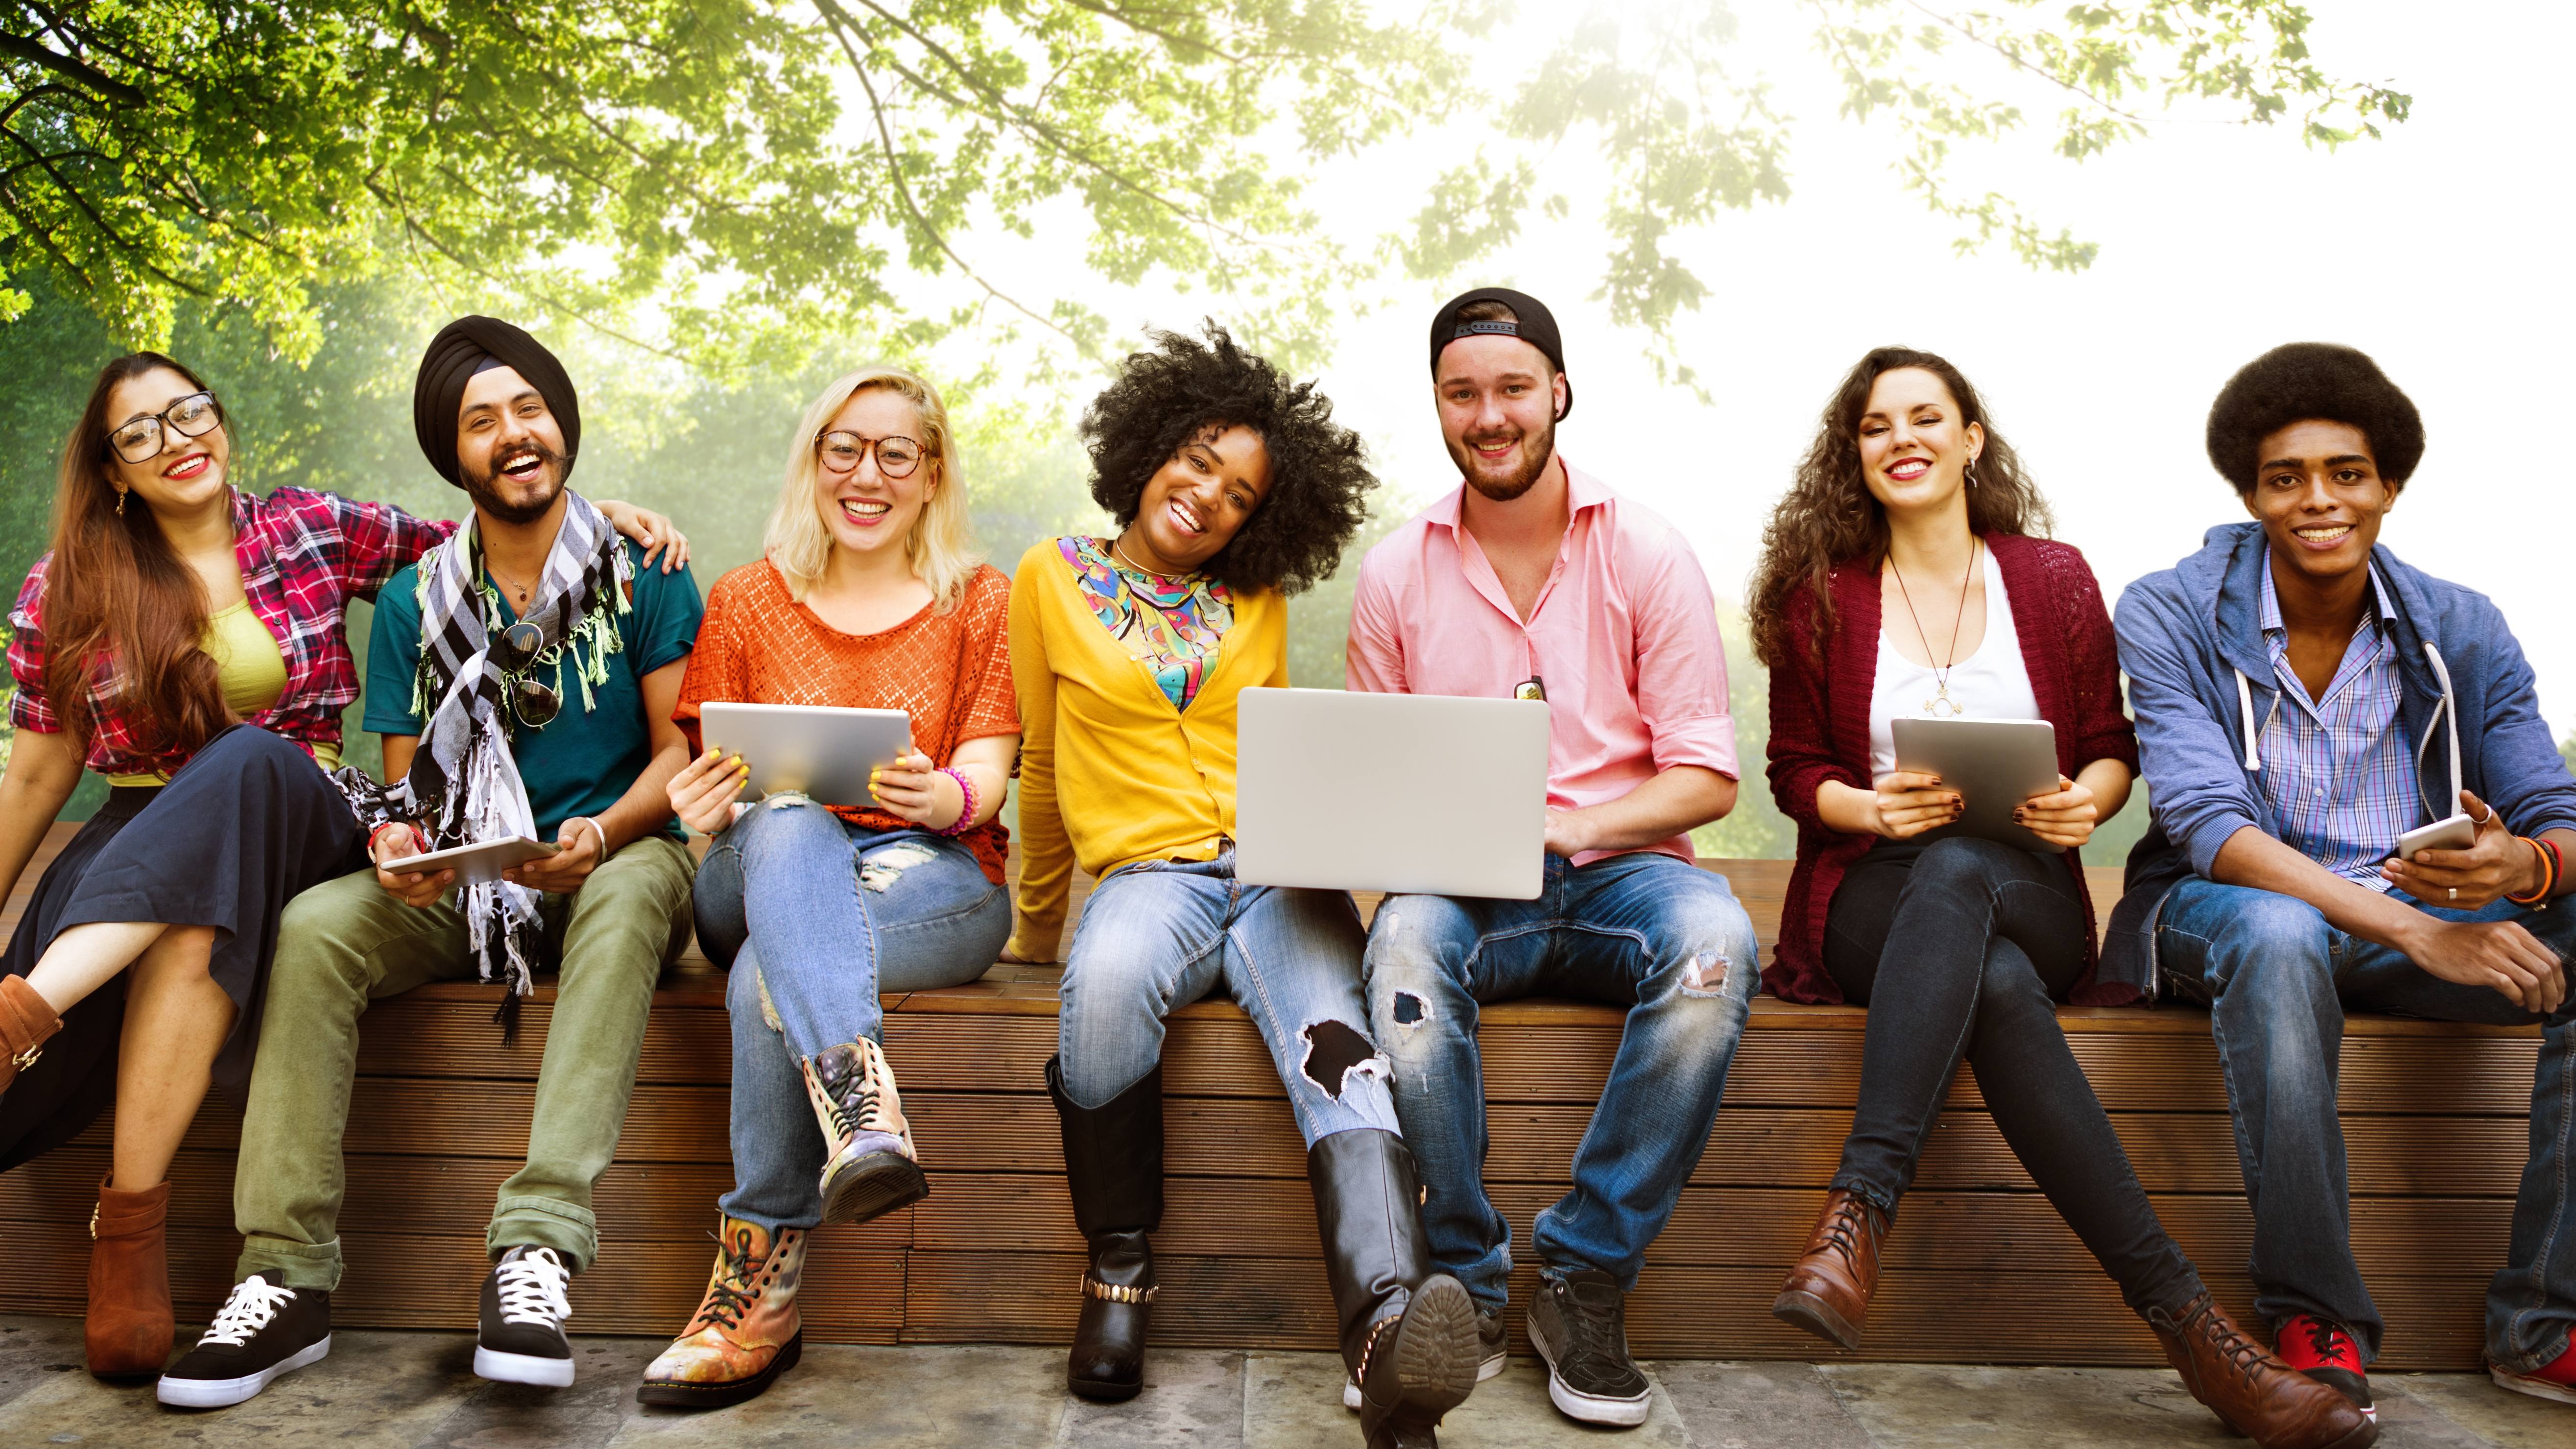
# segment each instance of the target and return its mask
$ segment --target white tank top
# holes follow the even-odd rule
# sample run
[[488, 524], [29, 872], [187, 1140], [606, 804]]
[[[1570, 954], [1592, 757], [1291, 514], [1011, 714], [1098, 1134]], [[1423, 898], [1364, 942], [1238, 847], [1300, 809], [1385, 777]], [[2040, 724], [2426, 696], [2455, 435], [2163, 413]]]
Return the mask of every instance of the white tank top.
[[[1948, 670], [1948, 697], [1970, 719], [2039, 719], [2041, 715], [2023, 658], [2008, 594], [1990, 548], [1981, 548], [1986, 597], [1986, 626], [1977, 651]], [[1908, 661], [1889, 640], [1895, 630], [1912, 630], [1916, 624], [1901, 608], [1882, 612], [1870, 718], [1871, 776], [1873, 780], [1896, 769], [1890, 720], [1900, 717], [1923, 717], [1925, 702], [1935, 697], [1939, 688], [1934, 669]]]

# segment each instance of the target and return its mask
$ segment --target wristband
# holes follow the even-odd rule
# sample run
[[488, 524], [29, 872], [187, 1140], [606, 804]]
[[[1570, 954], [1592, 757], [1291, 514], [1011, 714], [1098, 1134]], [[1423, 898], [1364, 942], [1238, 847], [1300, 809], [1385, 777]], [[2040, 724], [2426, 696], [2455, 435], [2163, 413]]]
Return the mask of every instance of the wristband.
[[942, 767], [937, 773], [947, 775], [959, 785], [962, 798], [961, 813], [952, 825], [934, 832], [945, 837], [956, 837], [973, 828], [978, 804], [977, 792], [969, 777], [960, 770], [952, 767]]
[[368, 837], [366, 849], [371, 861], [383, 869], [383, 862], [376, 857], [376, 847], [388, 831], [400, 830], [409, 834], [415, 844], [415, 854], [427, 854], [429, 850], [428, 842], [416, 825], [400, 821], [389, 821], [377, 827]]
[[567, 817], [563, 825], [581, 824], [588, 827], [597, 837], [600, 857], [604, 860], [607, 854], [604, 831], [595, 820], [589, 817]]
[[2560, 873], [2560, 860], [2554, 844], [2530, 837], [2515, 837], [2522, 843], [2531, 847], [2539, 859], [2542, 870], [2542, 880], [2530, 895], [2506, 894], [2508, 903], [2527, 908], [2537, 907], [2547, 902], [2555, 893]]

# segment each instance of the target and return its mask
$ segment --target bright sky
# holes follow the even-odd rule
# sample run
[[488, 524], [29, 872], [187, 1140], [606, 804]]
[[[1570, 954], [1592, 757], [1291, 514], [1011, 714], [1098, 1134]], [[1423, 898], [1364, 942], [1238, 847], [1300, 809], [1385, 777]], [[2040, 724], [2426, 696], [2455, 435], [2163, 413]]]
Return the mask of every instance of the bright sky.
[[[2244, 516], [2201, 450], [2207, 403], [2232, 370], [2274, 344], [2309, 339], [2349, 342], [2373, 353], [2426, 414], [2428, 455], [2382, 537], [2403, 559], [2494, 596], [2532, 657], [2553, 732], [2576, 728], [2576, 635], [2565, 600], [2576, 503], [2531, 455], [2555, 451], [2556, 387], [2553, 358], [2576, 322], [2567, 268], [2565, 186], [2544, 163], [2563, 128], [2561, 60], [2576, 40], [2576, 7], [2532, 2], [2426, 6], [2390, 0], [2317, 3], [2312, 46], [2329, 74], [2387, 80], [2415, 96], [2414, 118], [2378, 142], [2310, 152], [2290, 133], [2184, 122], [2081, 166], [2050, 158], [2036, 136], [2011, 148], [1963, 151], [1956, 173], [2104, 246], [2095, 267], [2074, 277], [2031, 273], [2003, 253], [1955, 258], [1949, 229], [1896, 184], [1894, 131], [1838, 121], [1828, 75], [1806, 52], [1803, 15], [1785, 0], [1739, 0], [1748, 52], [1773, 78], [1798, 128], [1791, 200], [1682, 236], [1676, 249], [1716, 294], [1679, 328], [1682, 356], [1701, 372], [1715, 404], [1656, 384], [1637, 335], [1613, 329], [1593, 292], [1607, 245], [1581, 218], [1538, 226], [1463, 285], [1514, 284], [1549, 301], [1563, 325], [1579, 405], [1559, 435], [1566, 455], [1684, 527], [1721, 595], [1740, 598], [1759, 533], [1835, 382], [1868, 346], [1897, 342], [1945, 353], [1974, 380], [2057, 509], [2060, 536], [2084, 549], [2109, 593], [2195, 549], [2205, 527]], [[1455, 485], [1433, 418], [1423, 339], [1430, 311], [1451, 289], [1423, 286], [1414, 302], [1351, 322], [1323, 378], [1343, 417], [1371, 438], [1392, 488], [1424, 499]], [[1475, 143], [1456, 132], [1333, 178], [1358, 241], [1409, 216], [1425, 165]], [[1097, 283], [1061, 273], [1025, 279], [1078, 292], [1122, 327], [1193, 324], [1212, 298], [1102, 294]], [[1516, 74], [1561, 16], [1551, 10], [1497, 37], [1491, 73]], [[1551, 162], [1575, 196], [1591, 160], [1563, 152]]]

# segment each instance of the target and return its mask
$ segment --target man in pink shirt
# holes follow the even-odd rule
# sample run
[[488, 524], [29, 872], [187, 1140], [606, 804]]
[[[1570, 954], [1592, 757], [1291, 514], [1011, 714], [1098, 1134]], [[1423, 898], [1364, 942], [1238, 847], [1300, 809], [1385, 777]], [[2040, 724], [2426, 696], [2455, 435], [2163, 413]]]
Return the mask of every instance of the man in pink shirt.
[[1635, 1426], [1648, 1416], [1649, 1386], [1625, 1346], [1623, 1301], [1704, 1149], [1758, 978], [1753, 927], [1722, 876], [1696, 869], [1687, 832], [1726, 815], [1737, 799], [1737, 766], [1725, 661], [1710, 591], [1692, 550], [1671, 525], [1563, 461], [1553, 437], [1573, 398], [1553, 317], [1519, 292], [1483, 288], [1445, 304], [1431, 328], [1431, 365], [1444, 437], [1464, 484], [1369, 552], [1361, 570], [1347, 647], [1351, 690], [1546, 699], [1552, 712], [1543, 894], [1531, 901], [1413, 895], [1388, 898], [1376, 916], [1364, 965], [1374, 1035], [1394, 1064], [1394, 1103], [1428, 1192], [1422, 1214], [1438, 1270], [1461, 1280], [1478, 1300], [1488, 1375], [1500, 1371], [1511, 1231], [1482, 1188], [1487, 1138], [1476, 1031], [1480, 1004], [1542, 993], [1613, 1002], [1629, 1010], [1607, 1085], [1573, 1161], [1574, 1189], [1535, 1220], [1542, 1283], [1527, 1322], [1559, 1410], [1585, 1422]]

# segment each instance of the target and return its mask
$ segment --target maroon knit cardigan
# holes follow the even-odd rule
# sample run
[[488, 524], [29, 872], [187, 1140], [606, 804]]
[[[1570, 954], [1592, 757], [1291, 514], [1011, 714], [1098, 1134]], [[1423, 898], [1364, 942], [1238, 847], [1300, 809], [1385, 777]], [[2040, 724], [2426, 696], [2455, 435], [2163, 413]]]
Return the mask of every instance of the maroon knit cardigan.
[[[1771, 672], [1768, 774], [1779, 808], [1799, 826], [1798, 857], [1785, 897], [1778, 946], [1762, 977], [1773, 994], [1794, 1002], [1839, 1003], [1843, 995], [1822, 962], [1829, 905], [1849, 866], [1871, 847], [1877, 837], [1843, 834], [1824, 825], [1815, 806], [1820, 785], [1830, 780], [1870, 790], [1870, 717], [1881, 625], [1881, 587], [1876, 569], [1854, 561], [1831, 570], [1830, 585], [1836, 612], [1822, 670], [1801, 666]], [[2008, 592], [2023, 658], [2041, 715], [2055, 724], [2060, 771], [2072, 779], [2081, 764], [2110, 757], [2137, 769], [2135, 730], [2124, 712], [2113, 629], [2093, 572], [2071, 545], [2010, 534], [1983, 534]], [[2086, 969], [2070, 996], [2079, 1005], [2122, 1005], [2140, 999], [2131, 987], [2094, 981], [2098, 961], [2093, 908], [2076, 851], [2062, 857], [2086, 909]], [[1803, 648], [1812, 637], [1813, 595], [1801, 589], [1787, 605], [1787, 637]]]

